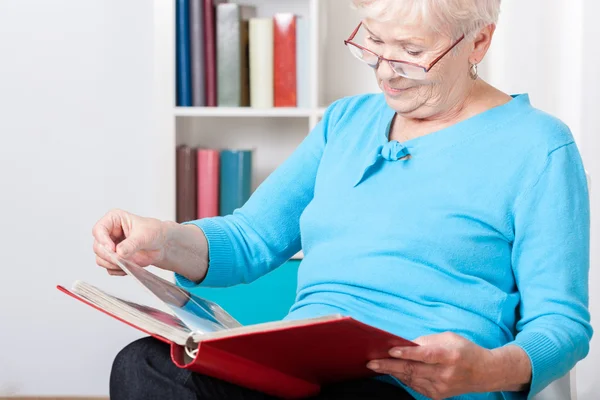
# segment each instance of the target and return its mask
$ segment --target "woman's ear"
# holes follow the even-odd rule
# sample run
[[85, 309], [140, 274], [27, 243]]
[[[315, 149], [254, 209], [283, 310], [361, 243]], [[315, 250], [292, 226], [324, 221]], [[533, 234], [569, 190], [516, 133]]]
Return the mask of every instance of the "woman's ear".
[[496, 28], [496, 24], [490, 24], [481, 29], [477, 34], [473, 40], [473, 49], [469, 57], [470, 64], [478, 64], [482, 61], [486, 54], [491, 44], [492, 38]]

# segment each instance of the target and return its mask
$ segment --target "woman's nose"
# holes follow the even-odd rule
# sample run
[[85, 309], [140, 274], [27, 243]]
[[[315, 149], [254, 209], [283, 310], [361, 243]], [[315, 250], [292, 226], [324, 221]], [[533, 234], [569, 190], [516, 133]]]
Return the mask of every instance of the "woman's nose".
[[397, 77], [397, 75], [390, 65], [388, 61], [384, 60], [380, 60], [377, 70], [377, 74], [381, 80], [390, 80], [396, 77]]

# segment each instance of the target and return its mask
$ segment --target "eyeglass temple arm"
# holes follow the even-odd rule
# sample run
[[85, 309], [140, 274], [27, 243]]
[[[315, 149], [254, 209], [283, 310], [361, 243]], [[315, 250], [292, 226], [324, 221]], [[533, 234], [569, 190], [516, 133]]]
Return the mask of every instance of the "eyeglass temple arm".
[[345, 42], [352, 41], [358, 32], [360, 28], [362, 25], [362, 20], [357, 27], [355, 29], [350, 36]]
[[435, 59], [432, 61], [426, 69], [426, 73], [427, 72], [434, 66], [448, 53], [460, 43], [465, 37], [465, 35], [462, 35], [454, 44]]

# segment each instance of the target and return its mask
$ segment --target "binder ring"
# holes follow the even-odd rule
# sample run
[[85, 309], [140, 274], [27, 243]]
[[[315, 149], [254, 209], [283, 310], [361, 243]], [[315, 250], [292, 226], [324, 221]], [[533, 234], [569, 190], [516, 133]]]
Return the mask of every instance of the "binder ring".
[[191, 332], [186, 340], [186, 343], [184, 347], [185, 351], [186, 354], [193, 359], [195, 359], [197, 355], [198, 351], [198, 346], [193, 337], [195, 333]]

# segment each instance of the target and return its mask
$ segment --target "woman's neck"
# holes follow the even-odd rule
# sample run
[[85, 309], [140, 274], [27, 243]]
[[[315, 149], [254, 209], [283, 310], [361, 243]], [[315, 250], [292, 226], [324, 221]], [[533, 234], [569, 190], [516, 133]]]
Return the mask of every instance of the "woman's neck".
[[406, 141], [418, 137], [440, 130], [492, 108], [510, 101], [510, 96], [496, 89], [479, 78], [469, 90], [449, 107], [442, 111], [425, 118], [407, 118], [396, 114], [390, 130], [390, 140]]

